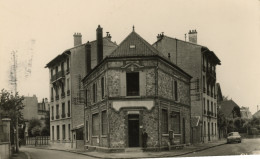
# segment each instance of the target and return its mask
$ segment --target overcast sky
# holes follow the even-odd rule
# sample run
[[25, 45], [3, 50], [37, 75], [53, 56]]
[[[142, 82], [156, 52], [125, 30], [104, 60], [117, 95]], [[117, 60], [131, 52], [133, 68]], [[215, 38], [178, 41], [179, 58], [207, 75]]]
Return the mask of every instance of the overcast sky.
[[[191, 29], [196, 29], [198, 33], [198, 44], [206, 46], [218, 56], [222, 64], [217, 67], [217, 82], [220, 83], [223, 95], [231, 97], [239, 106], [249, 107], [252, 113], [256, 112], [257, 105], [260, 105], [260, 69], [259, 65], [260, 55], [260, 6], [258, 0], [164, 0], [106, 0], [98, 1], [76, 0], [45, 0], [41, 1], [29, 0], [0, 0], [0, 69], [1, 73], [0, 78], [0, 87], [9, 90], [13, 89], [9, 83], [9, 74], [11, 63], [11, 51], [17, 51], [18, 61], [18, 90], [21, 95], [29, 96], [36, 95], [40, 102], [42, 98], [49, 97], [49, 80], [48, 69], [44, 68], [49, 61], [68, 48], [73, 47], [73, 36], [74, 32], [80, 32], [83, 37], [83, 44], [89, 40], [95, 40], [95, 31], [99, 23], [103, 28], [104, 32], [109, 31], [112, 36], [112, 40], [119, 44], [132, 30], [132, 26], [135, 25], [135, 31], [151, 44], [155, 42], [157, 34], [163, 32], [165, 35], [184, 40], [184, 34]], [[29, 64], [30, 59], [32, 59], [31, 74], [24, 70], [30, 70]]]

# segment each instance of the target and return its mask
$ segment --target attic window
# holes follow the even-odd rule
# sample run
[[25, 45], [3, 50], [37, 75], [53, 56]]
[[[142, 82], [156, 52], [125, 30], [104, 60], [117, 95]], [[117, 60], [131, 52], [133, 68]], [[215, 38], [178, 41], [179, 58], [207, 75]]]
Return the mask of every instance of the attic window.
[[130, 45], [130, 49], [135, 49], [136, 46], [134, 45]]

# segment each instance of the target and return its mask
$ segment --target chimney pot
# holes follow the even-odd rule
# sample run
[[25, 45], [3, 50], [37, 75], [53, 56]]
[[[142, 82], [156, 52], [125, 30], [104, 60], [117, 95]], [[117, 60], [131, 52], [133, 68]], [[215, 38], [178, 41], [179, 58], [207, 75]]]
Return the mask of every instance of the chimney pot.
[[195, 30], [189, 30], [189, 42], [191, 42], [197, 44], [197, 31]]
[[74, 46], [81, 45], [82, 43], [82, 37], [81, 33], [74, 33], [73, 38], [74, 36]]

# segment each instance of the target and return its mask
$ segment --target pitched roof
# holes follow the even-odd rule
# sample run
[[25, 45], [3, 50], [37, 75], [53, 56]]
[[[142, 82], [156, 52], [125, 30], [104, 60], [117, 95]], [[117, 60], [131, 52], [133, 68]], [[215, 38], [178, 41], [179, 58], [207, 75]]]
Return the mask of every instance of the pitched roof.
[[254, 116], [252, 117], [259, 118], [260, 117], [260, 110], [258, 111], [252, 115]]
[[222, 111], [226, 117], [228, 117], [233, 114], [232, 113], [233, 108], [237, 106], [238, 107], [239, 107], [232, 99], [230, 100], [220, 102], [219, 106], [220, 105], [221, 112]]
[[158, 55], [166, 59], [167, 59], [165, 56], [152, 46], [139, 35], [134, 31], [132, 31], [120, 44], [111, 54], [109, 57], [127, 57], [146, 56], [156, 56]]

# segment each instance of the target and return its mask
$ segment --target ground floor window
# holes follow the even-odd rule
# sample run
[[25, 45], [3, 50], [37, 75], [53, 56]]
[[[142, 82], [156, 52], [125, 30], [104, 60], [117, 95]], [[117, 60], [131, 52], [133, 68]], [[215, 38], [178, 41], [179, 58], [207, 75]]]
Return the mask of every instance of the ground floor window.
[[62, 138], [64, 141], [66, 136], [65, 129], [65, 125], [66, 124], [62, 125]]
[[98, 136], [99, 134], [99, 114], [97, 113], [95, 114], [93, 114], [92, 117], [92, 136]]
[[173, 133], [176, 134], [180, 134], [181, 133], [180, 130], [180, 113], [178, 112], [171, 112], [170, 116], [171, 120], [171, 130], [173, 130]]
[[89, 138], [89, 125], [88, 121], [86, 121], [86, 125], [85, 126], [86, 130], [84, 131], [86, 132], [85, 134], [86, 136], [84, 137], [86, 137], [85, 141], [86, 139], [88, 142]]
[[162, 122], [161, 120], [162, 126], [161, 124], [162, 128], [162, 133], [164, 134], [168, 134], [168, 113], [166, 109], [162, 109]]
[[61, 139], [60, 138], [60, 136], [59, 125], [57, 125], [57, 140]]
[[71, 131], [70, 126], [70, 124], [68, 124], [68, 139], [71, 140], [70, 131]]
[[52, 140], [54, 140], [54, 126], [52, 126]]
[[102, 135], [107, 135], [107, 111], [105, 110], [106, 111], [102, 111]]

